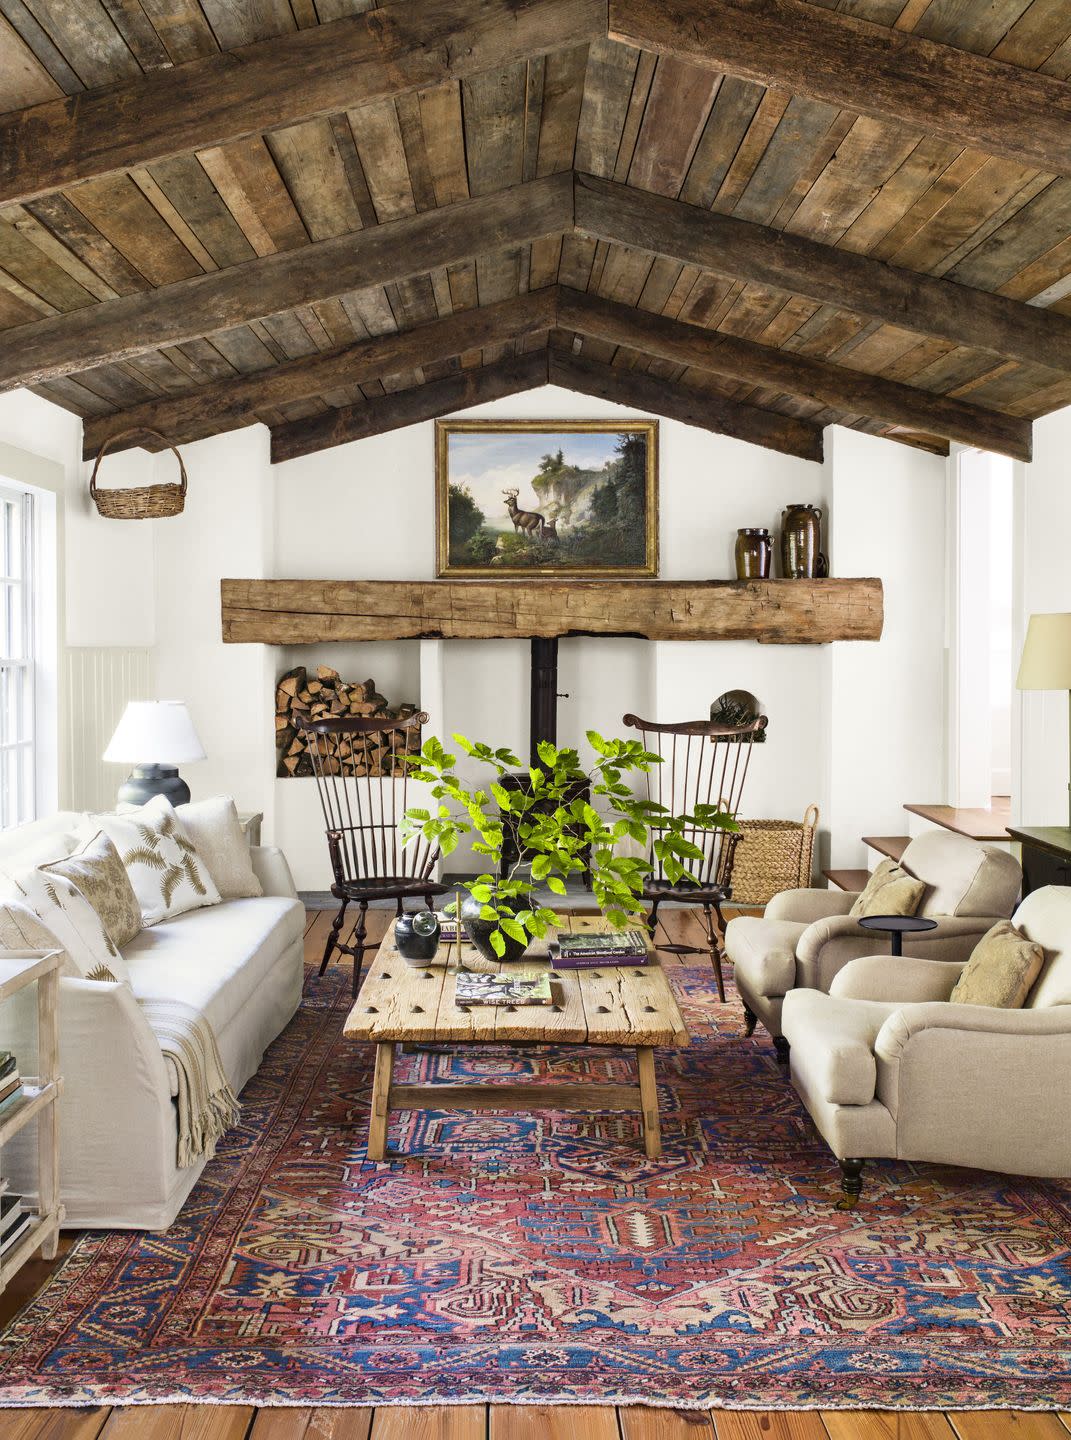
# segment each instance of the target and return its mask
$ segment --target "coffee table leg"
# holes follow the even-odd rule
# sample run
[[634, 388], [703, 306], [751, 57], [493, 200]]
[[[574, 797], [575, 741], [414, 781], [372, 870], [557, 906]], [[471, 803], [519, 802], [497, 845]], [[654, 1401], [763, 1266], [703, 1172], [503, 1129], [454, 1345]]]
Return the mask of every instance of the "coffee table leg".
[[389, 1114], [389, 1100], [392, 1077], [395, 1046], [393, 1042], [377, 1043], [375, 1056], [368, 1147], [368, 1158], [377, 1161], [384, 1160], [386, 1155], [386, 1139]]
[[661, 1152], [660, 1123], [655, 1066], [655, 1050], [650, 1047], [637, 1048], [637, 1053], [645, 1148], [646, 1156], [651, 1159], [659, 1158]]

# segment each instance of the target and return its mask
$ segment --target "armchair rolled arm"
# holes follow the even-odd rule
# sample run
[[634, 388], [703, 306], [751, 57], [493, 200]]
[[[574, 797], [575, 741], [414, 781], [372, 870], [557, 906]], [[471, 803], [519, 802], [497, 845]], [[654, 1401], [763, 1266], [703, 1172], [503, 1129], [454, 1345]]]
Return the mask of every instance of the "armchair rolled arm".
[[[856, 918], [846, 915], [833, 915], [814, 922], [803, 932], [797, 944], [798, 984], [828, 992], [834, 978], [848, 962], [858, 957], [879, 954], [890, 955], [890, 941], [887, 935], [862, 929]], [[905, 938], [904, 949], [906, 955], [935, 960], [965, 962], [979, 939], [996, 922], [996, 918], [981, 917], [935, 916], [936, 929]]]
[[801, 888], [780, 892], [773, 896], [766, 906], [764, 913], [766, 919], [808, 924], [828, 916], [846, 914], [858, 897], [858, 892], [849, 892], [832, 889], [812, 888]]
[[898, 1003], [917, 1003], [929, 1001], [947, 1001], [964, 967], [964, 962], [925, 959], [911, 956], [893, 957], [885, 955], [871, 955], [851, 960], [833, 977], [829, 994], [845, 998]]
[[877, 1096], [895, 1118], [898, 1156], [1031, 1175], [1068, 1176], [1071, 1172], [1071, 1131], [1066, 1123], [1066, 1096], [1071, 1090], [1071, 1006], [1015, 1010], [935, 1002], [905, 1006], [888, 1017], [876, 1037]]

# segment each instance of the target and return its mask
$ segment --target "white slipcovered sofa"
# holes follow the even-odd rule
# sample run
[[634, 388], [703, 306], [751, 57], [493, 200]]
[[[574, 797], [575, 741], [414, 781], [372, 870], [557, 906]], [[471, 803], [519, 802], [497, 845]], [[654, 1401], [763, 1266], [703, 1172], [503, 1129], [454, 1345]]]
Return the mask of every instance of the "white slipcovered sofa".
[[[171, 1083], [160, 1045], [137, 1002], [149, 999], [179, 1000], [200, 1012], [213, 1028], [226, 1076], [237, 1093], [257, 1071], [264, 1051], [294, 1015], [302, 994], [304, 914], [283, 852], [271, 847], [252, 847], [252, 864], [265, 893], [262, 897], [229, 900], [144, 929], [122, 952], [131, 976], [130, 986], [63, 976], [59, 986], [60, 1068], [65, 1085], [58, 1109], [61, 1195], [68, 1228], [168, 1228], [207, 1162], [180, 1169], [177, 1164], [177, 1120]], [[0, 871], [10, 873], [54, 860], [74, 846], [69, 840], [81, 816], [65, 812], [0, 834]], [[29, 1009], [12, 1001], [0, 1006], [0, 1046], [16, 1053], [22, 1073], [33, 1073], [34, 1027]], [[32, 1193], [31, 1126], [1, 1156], [3, 1173], [17, 1192]]]
[[815, 1124], [842, 1165], [845, 1192], [839, 1208], [852, 1208], [860, 1193], [862, 1162], [873, 1157], [933, 1162], [1027, 1175], [1061, 1177], [1071, 1176], [1071, 1128], [1066, 1115], [1071, 1086], [1071, 887], [1049, 886], [1030, 893], [1011, 918], [1016, 927], [1044, 949], [1044, 964], [1022, 1010], [953, 1003], [948, 1000], [965, 963], [914, 957], [867, 956], [851, 961], [838, 972], [828, 993], [796, 988], [785, 997], [781, 1022], [791, 1047], [791, 1078]]

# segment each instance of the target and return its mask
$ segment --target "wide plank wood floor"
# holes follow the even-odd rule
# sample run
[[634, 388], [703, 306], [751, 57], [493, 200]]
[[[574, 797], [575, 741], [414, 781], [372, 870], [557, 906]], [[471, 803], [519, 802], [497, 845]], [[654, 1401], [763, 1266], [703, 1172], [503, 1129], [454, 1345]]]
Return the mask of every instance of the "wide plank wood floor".
[[[937, 1412], [829, 1411], [708, 1411], [606, 1406], [519, 1406], [474, 1404], [468, 1406], [284, 1408], [221, 1405], [0, 1409], [0, 1440], [1070, 1440], [1071, 1414], [1005, 1411]], [[0, 1326], [5, 1326], [68, 1254], [76, 1236], [64, 1235], [56, 1261], [29, 1263], [0, 1298]], [[307, 916], [306, 960], [321, 959], [332, 915], [313, 911]], [[671, 939], [701, 943], [702, 927], [690, 911], [668, 911], [666, 920]], [[380, 938], [393, 912], [378, 909], [369, 913], [369, 939]], [[701, 963], [701, 958], [665, 954], [664, 964]]]

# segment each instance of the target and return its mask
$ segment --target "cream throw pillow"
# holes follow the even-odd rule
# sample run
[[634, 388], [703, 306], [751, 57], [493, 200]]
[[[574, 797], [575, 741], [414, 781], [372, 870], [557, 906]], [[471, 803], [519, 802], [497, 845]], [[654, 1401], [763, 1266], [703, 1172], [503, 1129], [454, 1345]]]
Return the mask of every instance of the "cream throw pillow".
[[129, 981], [129, 971], [99, 916], [84, 896], [64, 875], [47, 875], [43, 870], [35, 869], [12, 877], [22, 901], [7, 900], [0, 908], [4, 918], [0, 924], [0, 933], [21, 936], [16, 948], [58, 949], [64, 952], [63, 973], [89, 979], [117, 982]]
[[140, 906], [115, 845], [104, 831], [100, 831], [68, 858], [37, 867], [48, 874], [65, 876], [82, 893], [100, 917], [113, 944], [121, 950], [140, 934], [142, 926]]
[[157, 795], [143, 807], [121, 814], [105, 814], [89, 817], [91, 828], [103, 830], [115, 844], [140, 906], [143, 926], [148, 927], [176, 917], [190, 910], [220, 903], [221, 897], [202, 858], [167, 798]]
[[865, 888], [851, 907], [849, 915], [855, 918], [871, 916], [914, 916], [926, 890], [924, 882], [917, 880], [892, 859], [885, 859], [876, 867]]
[[1002, 919], [985, 934], [974, 948], [949, 998], [950, 1002], [1011, 1009], [1022, 1008], [1041, 970], [1044, 960], [1043, 948], [1023, 935], [1010, 921]]
[[222, 898], [229, 899], [263, 896], [263, 889], [252, 867], [249, 842], [241, 826], [234, 800], [229, 797], [216, 797], [176, 807], [176, 813], [196, 847]]

